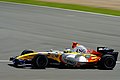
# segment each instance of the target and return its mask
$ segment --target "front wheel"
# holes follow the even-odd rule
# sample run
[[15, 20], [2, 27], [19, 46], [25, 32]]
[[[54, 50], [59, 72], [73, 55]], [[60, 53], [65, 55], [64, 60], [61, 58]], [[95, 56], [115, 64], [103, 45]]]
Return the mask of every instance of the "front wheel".
[[48, 58], [44, 55], [39, 54], [35, 56], [32, 60], [32, 67], [34, 68], [45, 69], [46, 65], [47, 67], [48, 62]]
[[99, 63], [98, 64], [99, 69], [111, 70], [115, 67], [116, 63], [116, 61], [114, 57], [114, 56], [107, 54], [105, 55], [103, 55]]

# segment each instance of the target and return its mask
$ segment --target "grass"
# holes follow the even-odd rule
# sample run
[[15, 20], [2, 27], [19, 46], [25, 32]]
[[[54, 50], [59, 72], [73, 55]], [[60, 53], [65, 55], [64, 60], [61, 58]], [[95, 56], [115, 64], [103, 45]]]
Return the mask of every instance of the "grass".
[[98, 13], [111, 15], [120, 16], [120, 10], [115, 10], [103, 8], [100, 8], [88, 6], [84, 6], [72, 4], [66, 4], [62, 3], [48, 2], [33, 0], [0, 0], [0, 1], [4, 1], [13, 2], [20, 3], [29, 4], [43, 6], [47, 6], [61, 8], [75, 10], [84, 11]]

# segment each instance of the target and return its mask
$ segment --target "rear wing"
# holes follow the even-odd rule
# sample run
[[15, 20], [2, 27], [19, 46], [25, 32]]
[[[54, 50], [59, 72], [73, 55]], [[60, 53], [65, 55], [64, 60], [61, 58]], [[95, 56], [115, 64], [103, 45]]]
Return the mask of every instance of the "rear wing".
[[118, 53], [120, 52], [115, 52], [114, 49], [113, 49], [106, 47], [97, 47], [97, 52], [103, 53], [101, 54], [103, 55], [108, 54], [113, 55], [116, 61], [117, 61]]

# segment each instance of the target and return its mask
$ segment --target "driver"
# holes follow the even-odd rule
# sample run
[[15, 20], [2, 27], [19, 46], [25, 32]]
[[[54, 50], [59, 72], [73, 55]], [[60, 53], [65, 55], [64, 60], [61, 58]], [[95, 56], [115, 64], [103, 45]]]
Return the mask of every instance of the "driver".
[[72, 44], [73, 52], [86, 53], [87, 53], [87, 48], [80, 44], [76, 42], [72, 42]]

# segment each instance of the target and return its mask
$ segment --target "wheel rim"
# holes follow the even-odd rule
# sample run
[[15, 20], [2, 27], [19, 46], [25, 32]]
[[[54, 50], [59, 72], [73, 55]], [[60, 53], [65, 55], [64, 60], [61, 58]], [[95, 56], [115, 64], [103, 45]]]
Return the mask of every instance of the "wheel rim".
[[45, 57], [41, 56], [39, 56], [36, 61], [38, 67], [45, 67], [47, 65], [47, 61]]
[[111, 58], [107, 58], [109, 59], [106, 59], [104, 63], [106, 67], [110, 68], [114, 67], [114, 60]]

